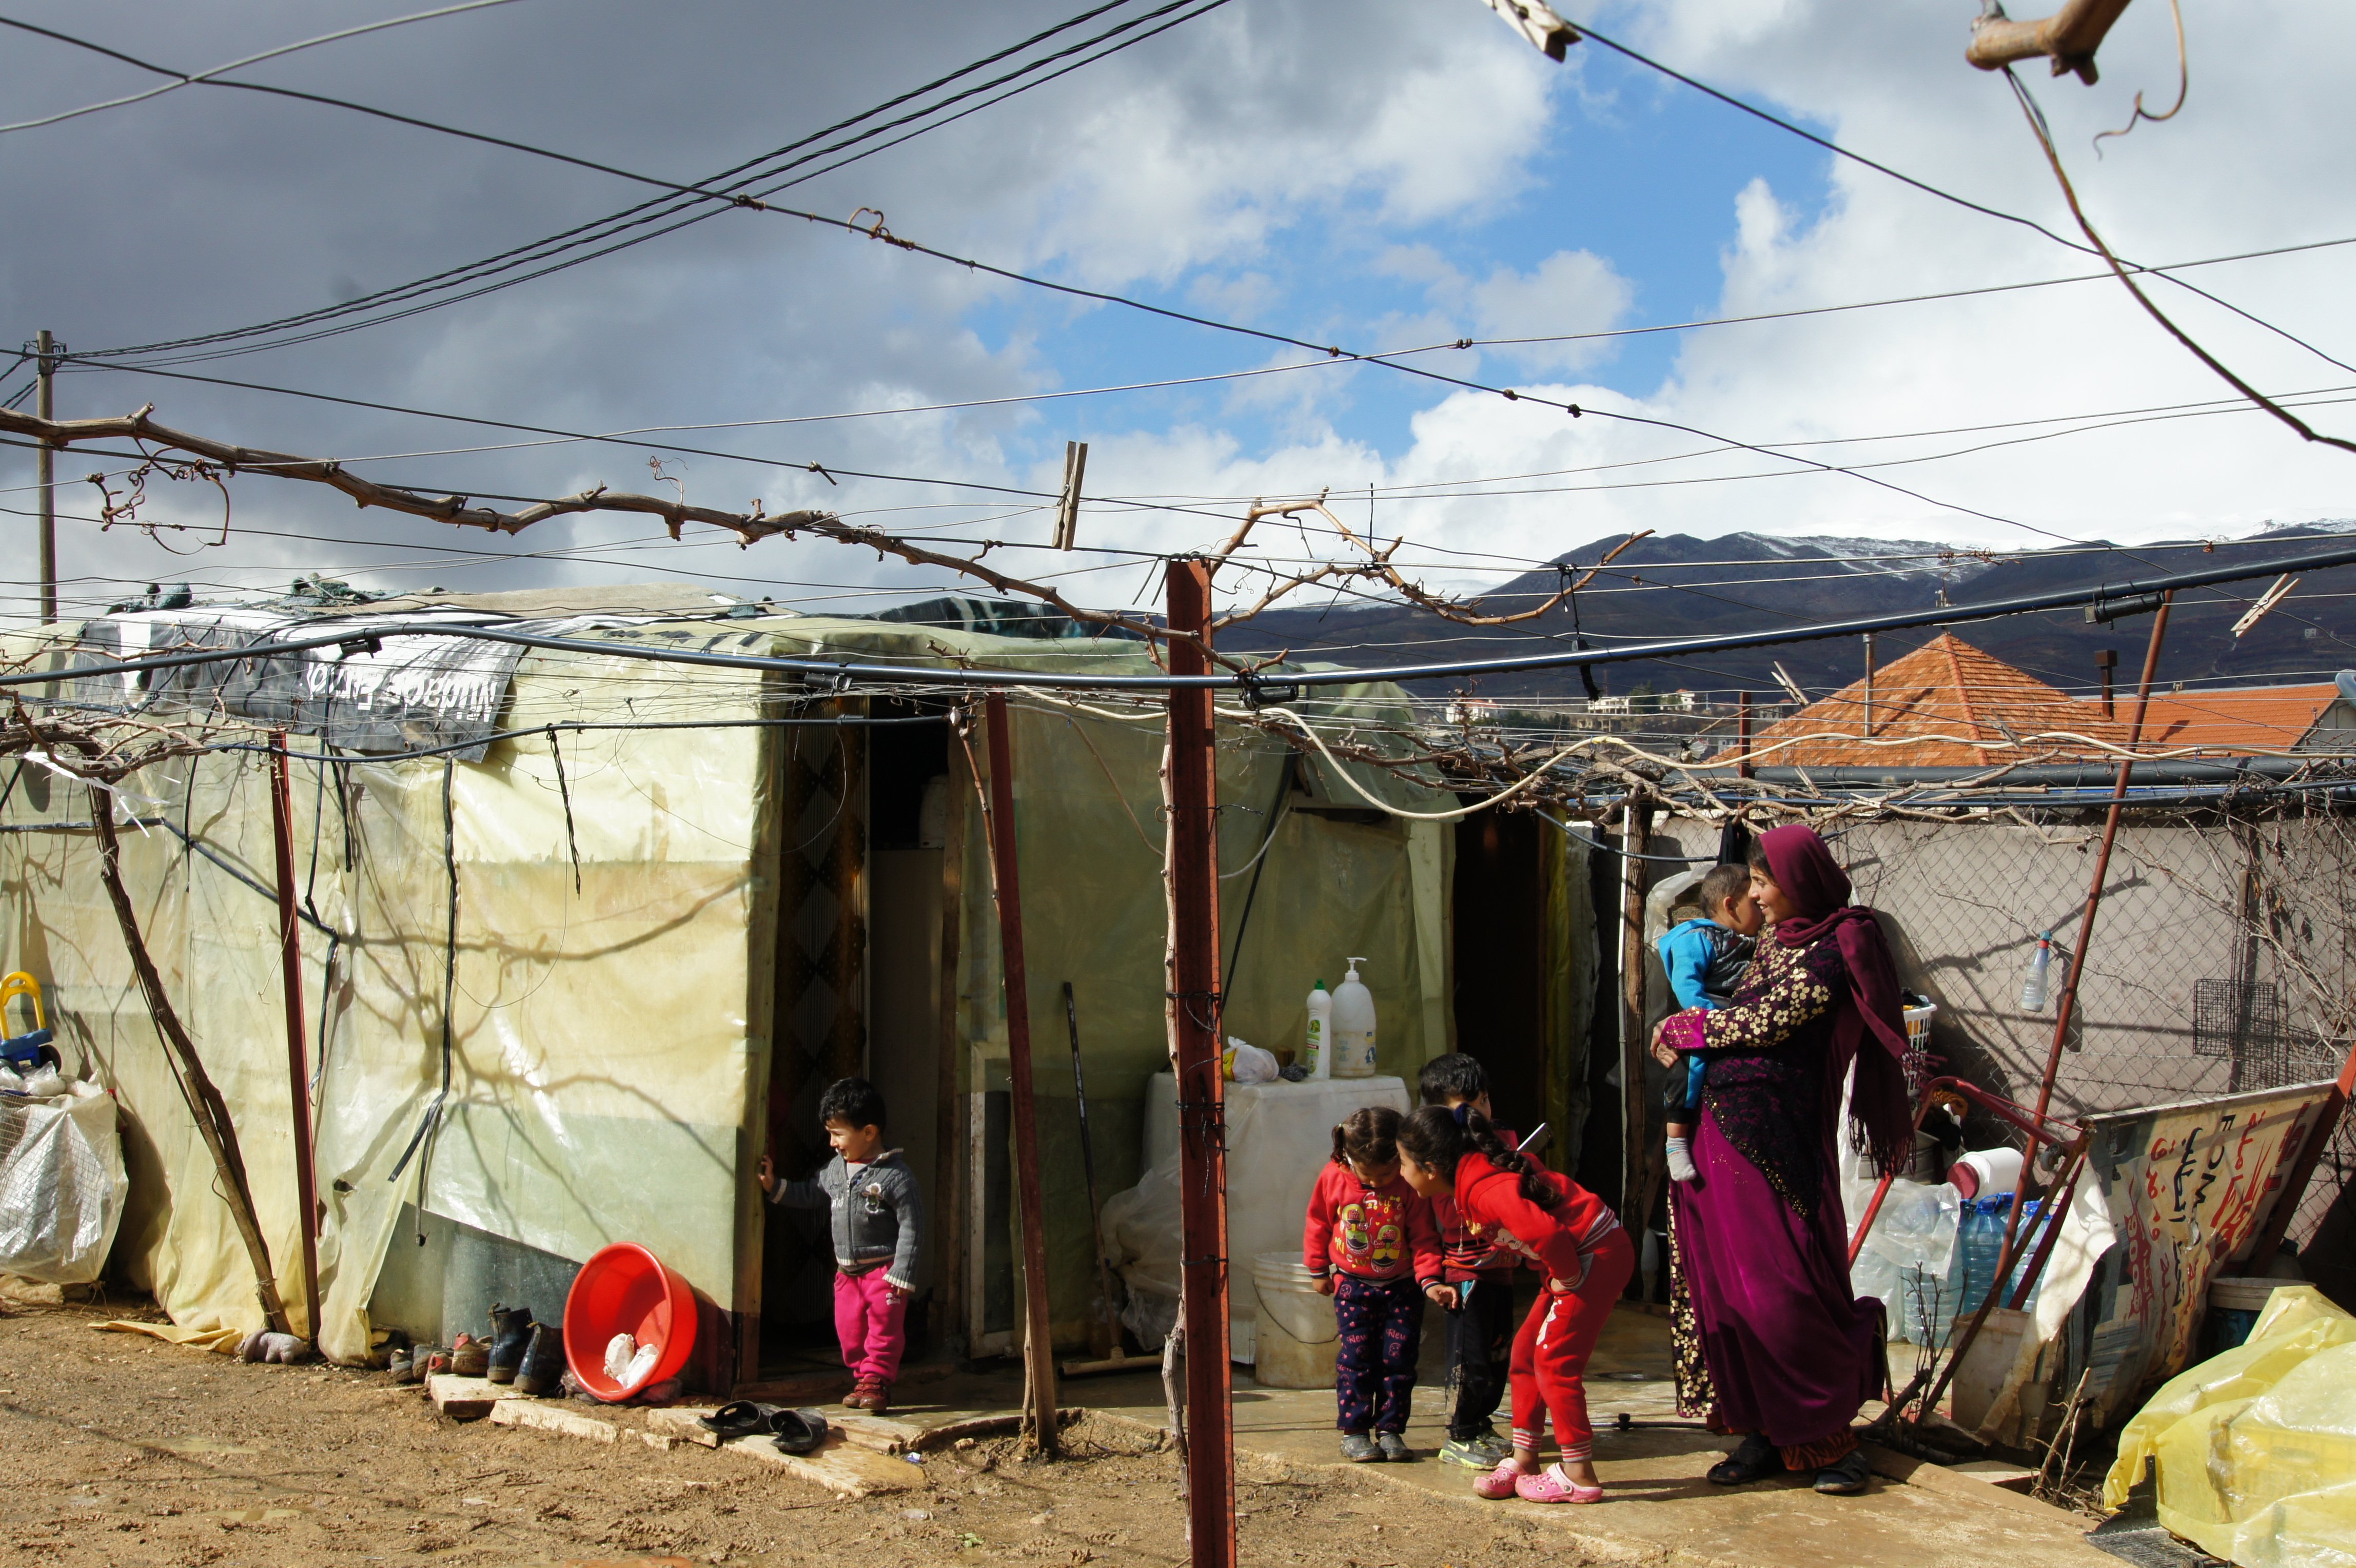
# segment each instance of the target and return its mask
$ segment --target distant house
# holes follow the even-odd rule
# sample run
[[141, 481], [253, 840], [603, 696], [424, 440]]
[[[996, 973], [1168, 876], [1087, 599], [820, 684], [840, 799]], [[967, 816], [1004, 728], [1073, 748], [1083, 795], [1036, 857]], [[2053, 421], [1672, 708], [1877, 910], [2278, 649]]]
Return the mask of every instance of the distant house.
[[1498, 705], [1491, 700], [1476, 698], [1461, 698], [1451, 702], [1444, 711], [1444, 721], [1450, 727], [1475, 727], [1494, 725], [1498, 718]]
[[1942, 635], [1876, 672], [1760, 730], [1753, 745], [1763, 767], [1854, 767], [1965, 768], [2097, 757], [2127, 742], [2127, 725], [1949, 634]]
[[[2356, 705], [2332, 683], [2247, 687], [2156, 693], [2150, 700], [2144, 730], [2144, 745], [2169, 751], [2196, 746], [2203, 754], [2243, 755], [2290, 752], [2331, 754], [2356, 751]], [[2123, 714], [2131, 704], [2124, 697], [2115, 703]]]

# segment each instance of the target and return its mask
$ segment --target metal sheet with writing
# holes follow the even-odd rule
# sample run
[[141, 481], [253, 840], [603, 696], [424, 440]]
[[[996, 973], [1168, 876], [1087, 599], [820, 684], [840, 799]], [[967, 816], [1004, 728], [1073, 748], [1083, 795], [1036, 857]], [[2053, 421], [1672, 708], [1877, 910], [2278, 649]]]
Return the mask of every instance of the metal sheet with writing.
[[2145, 1391], [2193, 1361], [2209, 1283], [2251, 1249], [2280, 1198], [2289, 1166], [2331, 1091], [2330, 1083], [2315, 1083], [2088, 1118], [2093, 1179], [2100, 1183], [2120, 1240], [2096, 1271], [2078, 1317], [2093, 1371], [2090, 1388], [2108, 1422], [2130, 1411]]

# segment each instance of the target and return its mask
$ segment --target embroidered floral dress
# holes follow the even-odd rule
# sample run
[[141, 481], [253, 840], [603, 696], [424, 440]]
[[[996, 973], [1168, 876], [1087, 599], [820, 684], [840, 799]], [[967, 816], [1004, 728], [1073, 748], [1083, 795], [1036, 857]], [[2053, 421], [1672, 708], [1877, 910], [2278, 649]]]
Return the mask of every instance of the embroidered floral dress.
[[1701, 1178], [1671, 1189], [1672, 1325], [1680, 1408], [1727, 1431], [1761, 1431], [1793, 1456], [1826, 1442], [1841, 1446], [1859, 1404], [1880, 1391], [1880, 1304], [1853, 1299], [1847, 1282], [1845, 1221], [1834, 1176], [1834, 1128], [1840, 1095], [1828, 1072], [1834, 1009], [1848, 984], [1838, 943], [1828, 936], [1801, 949], [1767, 940], [1728, 1006], [1706, 1013], [1674, 1015], [1663, 1034], [1668, 1045], [1706, 1050], [1709, 1065], [1694, 1151]]

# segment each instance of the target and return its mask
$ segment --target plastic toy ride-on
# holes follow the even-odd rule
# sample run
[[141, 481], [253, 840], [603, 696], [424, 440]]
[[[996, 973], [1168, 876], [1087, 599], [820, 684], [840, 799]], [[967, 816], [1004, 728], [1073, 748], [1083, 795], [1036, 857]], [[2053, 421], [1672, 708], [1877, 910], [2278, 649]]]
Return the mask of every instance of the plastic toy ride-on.
[[52, 1043], [55, 1031], [48, 1026], [39, 983], [28, 973], [16, 971], [0, 978], [0, 1029], [5, 1029], [8, 1002], [19, 996], [27, 997], [31, 1004], [35, 1027], [25, 1033], [0, 1040], [0, 1062], [20, 1073], [31, 1073], [44, 1064], [61, 1069], [61, 1058]]

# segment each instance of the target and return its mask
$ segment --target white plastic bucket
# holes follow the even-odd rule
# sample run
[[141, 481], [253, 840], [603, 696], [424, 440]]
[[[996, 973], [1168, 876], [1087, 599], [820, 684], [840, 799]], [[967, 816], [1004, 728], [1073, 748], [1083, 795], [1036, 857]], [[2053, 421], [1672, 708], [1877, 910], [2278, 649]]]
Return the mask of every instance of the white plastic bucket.
[[1259, 1254], [1254, 1259], [1251, 1273], [1259, 1303], [1252, 1376], [1261, 1386], [1285, 1388], [1329, 1388], [1334, 1385], [1339, 1333], [1332, 1299], [1314, 1290], [1314, 1278], [1301, 1262], [1299, 1254], [1288, 1251]]

